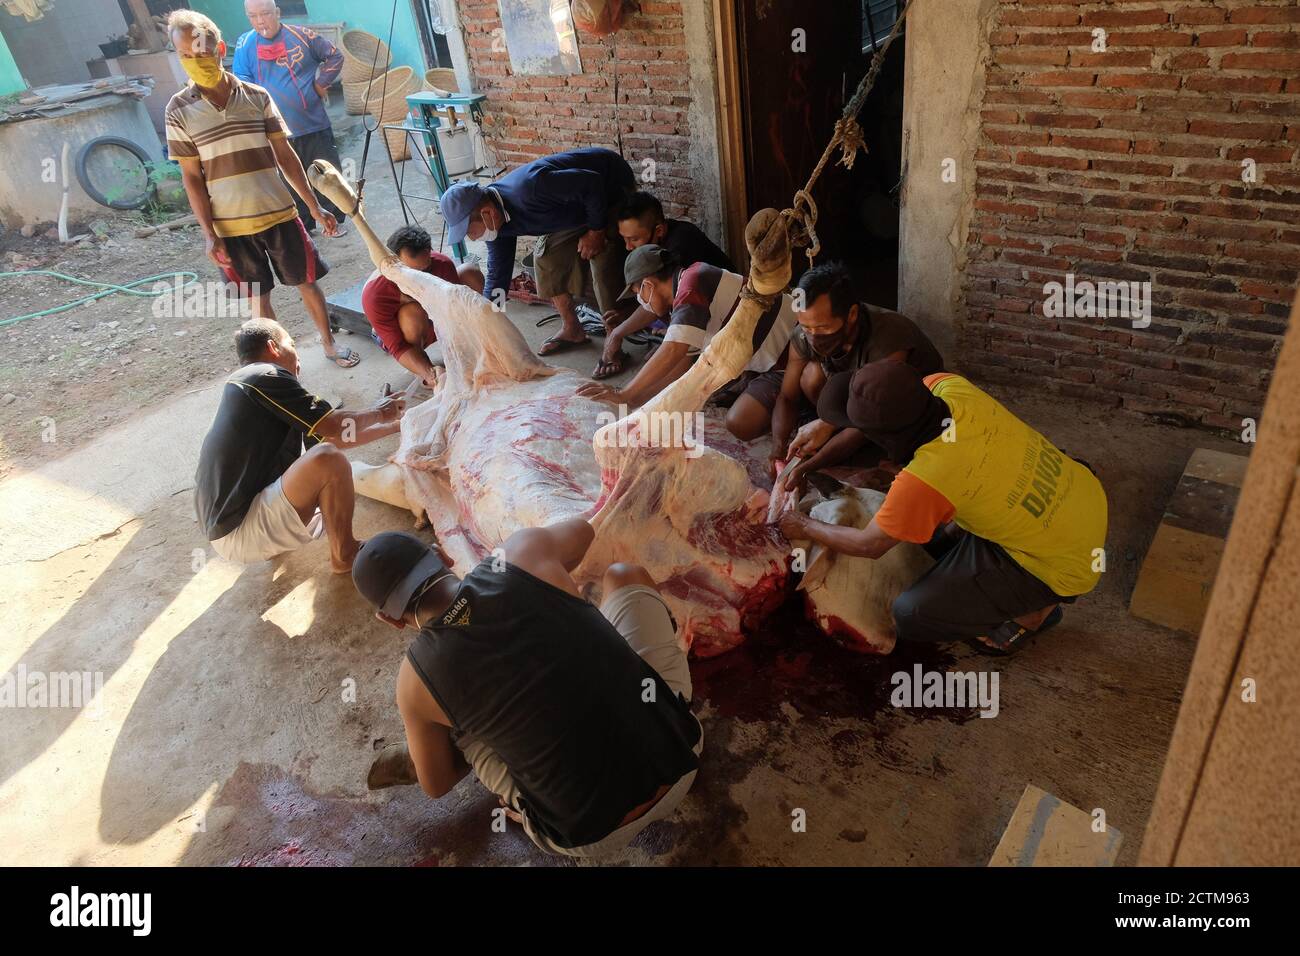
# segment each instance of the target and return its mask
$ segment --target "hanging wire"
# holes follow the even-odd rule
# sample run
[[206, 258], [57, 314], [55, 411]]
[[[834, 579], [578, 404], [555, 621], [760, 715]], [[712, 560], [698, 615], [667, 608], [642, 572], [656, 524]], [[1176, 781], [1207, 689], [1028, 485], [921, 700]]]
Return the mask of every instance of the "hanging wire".
[[[356, 185], [357, 207], [359, 207], [366, 180], [366, 172], [369, 151], [373, 134], [382, 124], [383, 104], [386, 99], [387, 84], [391, 70], [386, 69], [381, 87], [380, 112], [375, 118], [375, 124], [372, 128], [364, 115], [362, 120], [365, 137], [359, 174]], [[377, 43], [372, 57], [371, 74], [367, 82], [365, 102], [370, 103], [379, 51], [379, 47]], [[393, 0], [387, 42], [387, 47], [391, 53], [397, 5], [397, 0]]]

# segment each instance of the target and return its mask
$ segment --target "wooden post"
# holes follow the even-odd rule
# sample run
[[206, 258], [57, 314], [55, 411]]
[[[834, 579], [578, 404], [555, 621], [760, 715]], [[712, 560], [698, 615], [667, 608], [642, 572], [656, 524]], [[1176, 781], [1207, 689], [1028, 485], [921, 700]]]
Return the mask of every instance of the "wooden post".
[[747, 249], [745, 242], [745, 230], [749, 218], [745, 166], [738, 27], [734, 0], [715, 0], [715, 27], [718, 62], [718, 124], [720, 136], [720, 165], [722, 193], [723, 234], [727, 251], [742, 274], [748, 273]]
[[1300, 299], [1297, 295], [1274, 375], [1195, 655], [1139, 858], [1139, 865], [1247, 866], [1295, 864], [1300, 857], [1300, 657], [1297, 652], [1295, 607], [1300, 558]]

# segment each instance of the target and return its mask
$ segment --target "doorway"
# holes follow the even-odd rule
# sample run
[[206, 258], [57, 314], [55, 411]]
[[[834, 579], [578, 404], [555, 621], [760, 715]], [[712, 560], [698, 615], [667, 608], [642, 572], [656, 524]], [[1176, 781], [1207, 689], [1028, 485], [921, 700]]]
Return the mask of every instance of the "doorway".
[[[728, 204], [728, 237], [740, 235], [751, 214], [764, 207], [785, 208], [813, 170], [843, 110], [901, 12], [901, 0], [858, 0], [848, 3], [778, 4], [768, 0], [717, 0], [728, 8], [718, 15], [719, 30], [734, 30], [734, 38], [723, 35], [719, 47], [722, 63], [720, 85], [732, 84], [734, 96], [724, 96], [723, 136], [735, 139], [733, 149], [723, 151], [724, 187], [745, 202]], [[818, 233], [823, 248], [818, 261], [843, 260], [852, 268], [865, 300], [891, 309], [897, 306], [899, 247], [899, 190], [902, 159], [904, 47], [901, 37], [891, 46], [871, 93], [858, 118], [868, 144], [851, 171], [838, 164], [838, 153], [822, 174], [812, 195], [819, 208]], [[801, 254], [794, 261], [796, 278], [807, 266]]]

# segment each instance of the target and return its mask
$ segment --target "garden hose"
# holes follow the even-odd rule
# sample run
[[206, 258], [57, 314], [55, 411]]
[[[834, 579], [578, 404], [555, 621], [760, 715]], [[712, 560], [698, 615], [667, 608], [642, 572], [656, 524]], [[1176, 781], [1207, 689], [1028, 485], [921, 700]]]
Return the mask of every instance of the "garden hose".
[[49, 270], [23, 270], [12, 272], [0, 272], [0, 279], [27, 276], [48, 276], [82, 285], [97, 287], [102, 290], [63, 305], [11, 318], [0, 320], [0, 327], [10, 326], [25, 320], [66, 311], [88, 302], [119, 292], [138, 297], [151, 298], [170, 293], [176, 286], [170, 283], [163, 289], [139, 290], [134, 287], [161, 280], [171, 279], [178, 276], [186, 278], [180, 288], [184, 288], [198, 281], [197, 273], [189, 271], [179, 271], [164, 273], [135, 280], [124, 285], [88, 280]]

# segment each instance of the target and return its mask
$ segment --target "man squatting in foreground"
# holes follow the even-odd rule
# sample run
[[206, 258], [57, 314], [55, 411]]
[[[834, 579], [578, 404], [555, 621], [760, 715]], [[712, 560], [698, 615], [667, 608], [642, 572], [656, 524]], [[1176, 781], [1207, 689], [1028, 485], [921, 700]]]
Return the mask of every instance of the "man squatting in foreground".
[[672, 617], [652, 578], [640, 565], [614, 564], [605, 571], [600, 609], [583, 599], [572, 575], [595, 536], [586, 520], [572, 519], [545, 527], [517, 531], [503, 543], [504, 558], [490, 555], [461, 580], [449, 569], [442, 554], [408, 533], [381, 533], [364, 544], [353, 568], [354, 583], [385, 623], [418, 629], [398, 672], [397, 697], [409, 749], [391, 747], [372, 767], [371, 787], [417, 781], [432, 798], [448, 794], [471, 769], [538, 846], [551, 853], [589, 858], [620, 851], [650, 823], [670, 816], [696, 779], [703, 729], [690, 711], [691, 677]]

